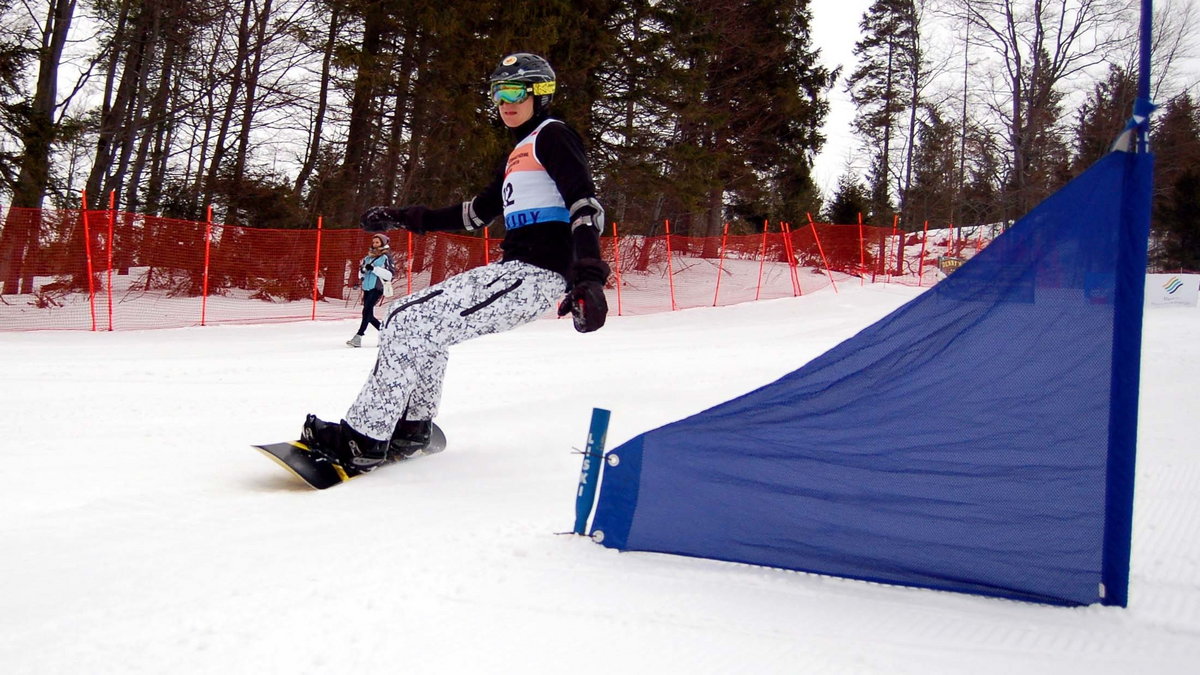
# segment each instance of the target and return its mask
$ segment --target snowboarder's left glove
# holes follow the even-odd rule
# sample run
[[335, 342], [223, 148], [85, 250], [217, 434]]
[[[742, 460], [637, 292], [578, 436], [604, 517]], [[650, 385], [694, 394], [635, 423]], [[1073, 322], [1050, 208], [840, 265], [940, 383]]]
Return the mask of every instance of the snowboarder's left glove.
[[583, 333], [592, 332], [604, 326], [608, 310], [607, 302], [604, 293], [604, 288], [610, 269], [608, 265], [601, 260], [589, 258], [577, 261], [571, 269], [572, 287], [556, 311], [560, 317], [571, 313], [576, 331]]

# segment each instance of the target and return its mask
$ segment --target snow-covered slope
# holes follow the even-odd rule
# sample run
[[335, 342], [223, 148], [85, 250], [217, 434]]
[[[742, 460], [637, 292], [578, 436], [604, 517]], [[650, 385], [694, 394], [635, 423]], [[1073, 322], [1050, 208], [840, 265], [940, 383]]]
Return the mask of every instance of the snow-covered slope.
[[921, 292], [901, 286], [845, 284], [838, 293], [636, 317], [616, 317], [598, 334], [576, 335], [566, 321], [547, 320], [453, 348], [440, 423], [451, 440], [447, 450], [322, 493], [305, 489], [248, 445], [294, 437], [307, 411], [336, 419], [349, 406], [373, 361], [374, 334], [360, 351], [343, 346], [356, 321], [104, 333], [50, 332], [0, 334], [0, 515], [0, 671], [7, 673], [557, 673], [645, 672], [786, 673], [1193, 673], [1200, 660], [1200, 457], [1196, 442], [1194, 382], [1200, 381], [1200, 310], [1147, 311], [1139, 463], [1130, 608], [1064, 609], [663, 555], [615, 552], [562, 532], [571, 529], [579, 456], [593, 405], [613, 410], [609, 446], [762, 385], [799, 366]]

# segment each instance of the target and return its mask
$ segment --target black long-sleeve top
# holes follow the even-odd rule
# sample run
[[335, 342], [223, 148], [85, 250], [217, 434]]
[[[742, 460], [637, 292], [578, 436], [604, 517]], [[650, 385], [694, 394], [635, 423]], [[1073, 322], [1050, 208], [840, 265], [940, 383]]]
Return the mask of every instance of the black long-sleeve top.
[[[575, 227], [573, 233], [570, 222], [551, 220], [506, 231], [502, 244], [503, 260], [520, 260], [561, 274], [570, 281], [570, 269], [574, 260], [600, 257], [599, 232], [592, 226]], [[562, 121], [554, 120], [541, 129], [535, 140], [536, 155], [557, 188], [568, 210], [582, 199], [595, 198], [595, 187], [587, 164], [581, 139], [575, 131]], [[508, 156], [497, 165], [493, 179], [471, 202], [428, 211], [423, 217], [423, 227], [428, 230], [449, 230], [474, 229], [479, 223], [486, 224], [503, 214], [502, 190]], [[522, 125], [510, 130], [516, 144], [546, 120], [546, 116], [537, 116]], [[571, 216], [590, 215], [596, 209], [585, 205]], [[468, 209], [472, 210], [477, 221], [468, 216]]]

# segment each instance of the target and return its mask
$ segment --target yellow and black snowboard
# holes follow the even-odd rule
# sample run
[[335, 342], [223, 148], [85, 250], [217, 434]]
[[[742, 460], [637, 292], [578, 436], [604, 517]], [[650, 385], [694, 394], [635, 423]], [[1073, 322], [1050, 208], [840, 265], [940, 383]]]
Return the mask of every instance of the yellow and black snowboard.
[[[364, 473], [352, 468], [343, 467], [311, 449], [302, 441], [293, 441], [253, 446], [314, 489], [323, 490], [356, 478]], [[441, 452], [446, 447], [446, 437], [440, 428], [435, 424], [432, 429], [429, 445], [415, 451], [400, 453], [390, 453], [385, 465], [403, 461], [420, 456]]]

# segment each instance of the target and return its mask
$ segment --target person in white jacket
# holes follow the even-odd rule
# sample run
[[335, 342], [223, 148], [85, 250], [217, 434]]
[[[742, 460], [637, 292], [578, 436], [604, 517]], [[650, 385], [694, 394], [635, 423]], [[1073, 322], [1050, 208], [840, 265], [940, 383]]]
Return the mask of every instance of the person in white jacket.
[[369, 324], [379, 330], [382, 323], [373, 315], [375, 307], [384, 295], [384, 284], [392, 280], [394, 273], [394, 265], [390, 256], [390, 239], [384, 234], [373, 234], [371, 241], [371, 246], [367, 254], [362, 260], [359, 270], [359, 277], [363, 293], [363, 301], [362, 320], [356, 334], [345, 343], [352, 347], [361, 347], [361, 341]]

